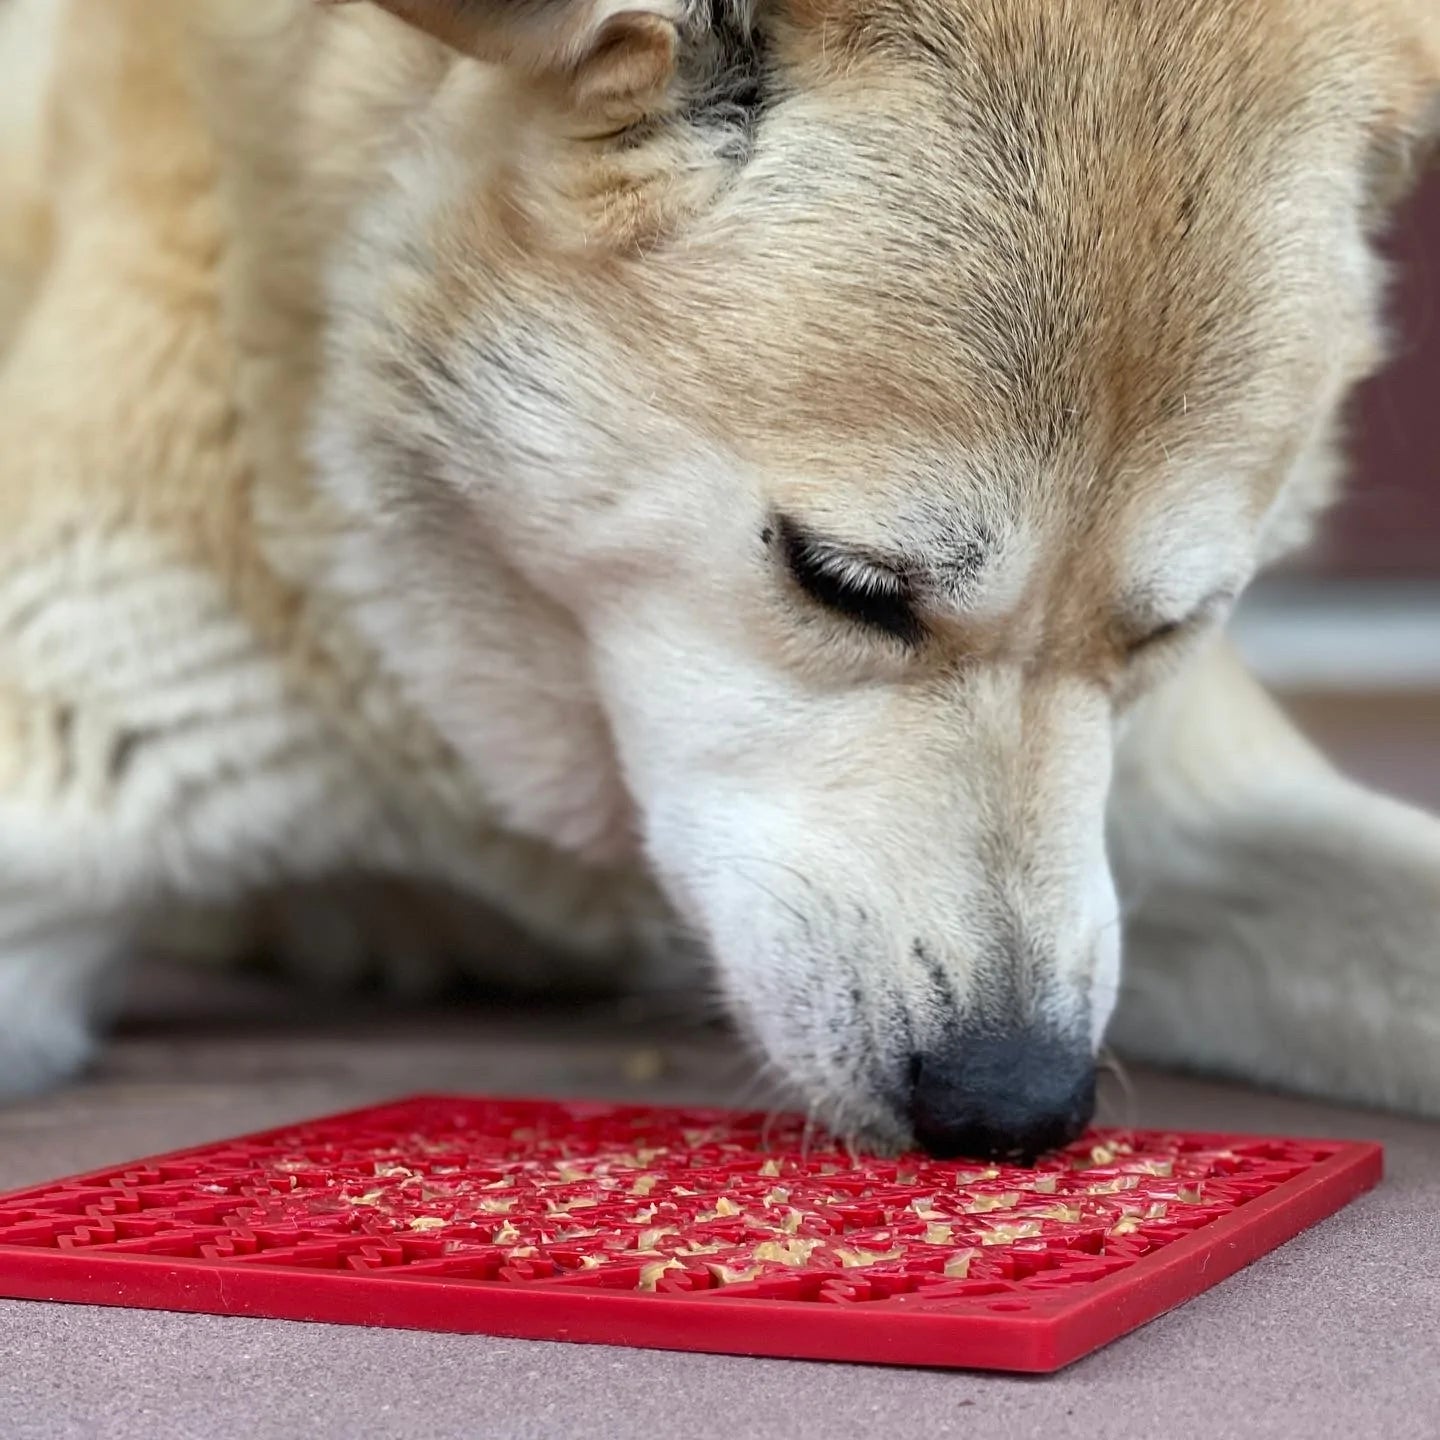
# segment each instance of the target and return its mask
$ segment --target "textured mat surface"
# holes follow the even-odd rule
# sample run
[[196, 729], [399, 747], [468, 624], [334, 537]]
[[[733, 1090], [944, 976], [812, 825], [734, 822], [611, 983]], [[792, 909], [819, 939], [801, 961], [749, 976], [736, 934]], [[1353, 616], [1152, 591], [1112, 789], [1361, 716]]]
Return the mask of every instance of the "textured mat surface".
[[0, 1196], [0, 1296], [28, 1299], [747, 1355], [1037, 1373], [1053, 1372], [1188, 1300], [1337, 1210], [1381, 1178], [1380, 1147], [1330, 1141], [1119, 1129], [1096, 1130], [1033, 1167], [860, 1155], [811, 1130], [802, 1117], [707, 1108], [450, 1096], [416, 1097], [150, 1157]]

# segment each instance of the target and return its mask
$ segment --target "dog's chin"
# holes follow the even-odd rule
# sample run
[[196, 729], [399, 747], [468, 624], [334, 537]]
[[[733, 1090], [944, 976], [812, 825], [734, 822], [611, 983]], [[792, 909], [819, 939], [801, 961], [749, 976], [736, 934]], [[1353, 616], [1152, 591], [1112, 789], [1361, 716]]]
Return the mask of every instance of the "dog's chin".
[[773, 1114], [795, 1114], [806, 1118], [814, 1128], [810, 1143], [823, 1142], [826, 1137], [852, 1152], [891, 1158], [914, 1148], [914, 1134], [895, 1109], [876, 1096], [858, 1092], [841, 1077], [818, 1076], [811, 1067], [786, 1057], [786, 1048], [773, 1036], [767, 1039], [763, 1026], [748, 1004], [737, 1004], [732, 998], [726, 1003], [732, 1022], [756, 1067], [759, 1084], [763, 1085], [763, 1107]]
[[881, 1158], [892, 1158], [914, 1151], [916, 1147], [912, 1132], [893, 1121], [880, 1122], [837, 1133], [837, 1139], [851, 1151]]
[[913, 1132], [898, 1116], [868, 1097], [848, 1097], [842, 1093], [820, 1092], [809, 1105], [796, 1107], [813, 1117], [814, 1122], [839, 1145], [853, 1152], [882, 1157], [893, 1157], [916, 1148]]
[[892, 1158], [917, 1149], [913, 1133], [899, 1118], [871, 1100], [859, 1097], [848, 1097], [838, 1092], [797, 1090], [793, 1102], [785, 1104], [780, 1108], [807, 1116], [816, 1128], [809, 1143], [823, 1143], [828, 1139], [849, 1152], [882, 1158]]

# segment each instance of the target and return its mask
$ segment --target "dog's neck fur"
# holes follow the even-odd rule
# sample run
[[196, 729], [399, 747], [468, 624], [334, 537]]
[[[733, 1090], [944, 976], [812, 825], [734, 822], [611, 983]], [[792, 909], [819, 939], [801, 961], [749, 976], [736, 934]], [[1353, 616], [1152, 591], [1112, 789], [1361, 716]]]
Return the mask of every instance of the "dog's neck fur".
[[[409, 696], [410, 724], [431, 727], [438, 747], [453, 750], [443, 709], [416, 701], [412, 677], [433, 668], [417, 661], [436, 652], [493, 657], [492, 675], [455, 676], [454, 703], [466, 722], [461, 770], [468, 778], [473, 823], [490, 820], [595, 863], [620, 864], [635, 856], [631, 816], [611, 758], [602, 720], [587, 689], [584, 663], [575, 626], [531, 591], [475, 526], [464, 536], [474, 604], [418, 618], [373, 580], [395, 568], [365, 553], [373, 534], [316, 487], [309, 448], [323, 358], [322, 319], [310, 301], [334, 288], [338, 254], [361, 206], [384, 187], [384, 169], [411, 138], [410, 128], [452, 77], [453, 61], [439, 45], [364, 8], [351, 15], [313, 17], [311, 75], [304, 85], [259, 97], [241, 94], [248, 82], [273, 85], [276, 70], [247, 37], [242, 66], [220, 40], [200, 59], [209, 69], [197, 92], [209, 100], [207, 119], [217, 135], [221, 202], [227, 237], [221, 295], [235, 344], [251, 436], [259, 454], [253, 493], [258, 542], [268, 564], [314, 606], [326, 644], [363, 644], [372, 683]], [[302, 148], [291, 144], [292, 125], [308, 126], [316, 138]], [[295, 35], [280, 33], [275, 42], [293, 48]], [[544, 756], [516, 756], [540, 743]]]

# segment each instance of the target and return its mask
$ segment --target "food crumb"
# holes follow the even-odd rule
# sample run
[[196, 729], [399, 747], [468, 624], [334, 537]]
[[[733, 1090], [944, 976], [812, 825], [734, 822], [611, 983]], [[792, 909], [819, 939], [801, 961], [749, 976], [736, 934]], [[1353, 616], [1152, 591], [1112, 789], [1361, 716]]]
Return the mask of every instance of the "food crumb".
[[943, 1272], [946, 1278], [955, 1279], [968, 1279], [971, 1264], [976, 1253], [973, 1249], [955, 1254], [947, 1261]]
[[767, 1261], [793, 1266], [801, 1266], [808, 1263], [811, 1254], [822, 1242], [817, 1239], [805, 1239], [795, 1238], [784, 1242], [772, 1241], [763, 1242], [754, 1248], [752, 1254], [757, 1261]]
[[903, 1246], [898, 1246], [888, 1251], [881, 1252], [859, 1249], [840, 1249], [835, 1252], [843, 1267], [851, 1268], [867, 1267], [901, 1258], [905, 1252]]
[[1138, 1188], [1138, 1176], [1119, 1176], [1111, 1180], [1096, 1182], [1086, 1187], [1086, 1193], [1093, 1195], [1104, 1195], [1121, 1193]]
[[1082, 1212], [1079, 1206], [1060, 1203], [1034, 1213], [1040, 1218], [1065, 1223], [1077, 1223], [1082, 1217]]
[[735, 1202], [727, 1196], [720, 1196], [717, 1200], [713, 1209], [698, 1216], [697, 1219], [702, 1223], [717, 1219], [734, 1217], [742, 1214], [742, 1208]]
[[654, 1293], [659, 1281], [669, 1270], [683, 1269], [681, 1262], [673, 1258], [652, 1262], [642, 1267], [637, 1288], [642, 1291]]
[[967, 1214], [981, 1214], [1014, 1208], [1018, 1204], [1020, 1197], [1017, 1192], [1006, 1192], [1001, 1194], [976, 1196], [966, 1208]]
[[627, 1055], [622, 1064], [622, 1073], [628, 1081], [638, 1084], [652, 1082], [662, 1077], [668, 1068], [665, 1053], [657, 1048], [647, 1048], [634, 1051]]
[[753, 1280], [761, 1273], [762, 1267], [758, 1265], [743, 1268], [732, 1267], [717, 1263], [709, 1263], [706, 1269], [723, 1285], [745, 1283]]
[[982, 1238], [982, 1244], [988, 1246], [1009, 1243], [1014, 1240], [1033, 1238], [1041, 1234], [1041, 1225], [1039, 1221], [1019, 1221], [996, 1225], [993, 1230]]

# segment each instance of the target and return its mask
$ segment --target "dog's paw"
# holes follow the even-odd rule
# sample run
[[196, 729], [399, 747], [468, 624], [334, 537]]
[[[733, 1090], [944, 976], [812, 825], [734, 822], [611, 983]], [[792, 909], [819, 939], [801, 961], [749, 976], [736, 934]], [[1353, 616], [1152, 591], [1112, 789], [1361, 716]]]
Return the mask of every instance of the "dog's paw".
[[1119, 1051], [1138, 1060], [1221, 1073], [1338, 1101], [1440, 1118], [1440, 822], [1348, 786], [1336, 791], [1336, 803], [1229, 819], [1197, 846], [1194, 836], [1179, 838], [1153, 867], [1128, 927], [1126, 981], [1109, 1038]]
[[146, 918], [139, 941], [146, 955], [205, 968], [259, 968], [317, 992], [342, 992], [371, 987], [409, 998], [426, 999], [442, 990], [455, 974], [454, 936], [439, 905], [429, 910], [407, 891], [384, 882], [339, 881], [274, 887], [231, 904], [176, 906]]
[[96, 1045], [92, 1029], [69, 1015], [21, 1013], [8, 1015], [0, 1023], [0, 1103], [42, 1092], [78, 1074], [91, 1060]]
[[578, 902], [570, 906], [571, 924], [553, 924], [571, 944], [551, 942], [480, 901], [446, 887], [370, 877], [353, 877], [275, 888], [250, 896], [239, 905], [214, 909], [171, 909], [162, 917], [152, 917], [140, 940], [145, 953], [208, 966], [254, 965], [320, 993], [373, 989], [409, 1002], [425, 1002], [460, 987], [514, 997], [596, 994], [622, 989], [651, 988], [650, 970], [657, 968], [663, 917], [651, 916], [640, 902], [618, 896], [598, 921]]
[[93, 1057], [98, 1024], [113, 1001], [117, 948], [112, 938], [87, 930], [79, 934], [42, 934], [25, 941], [0, 942], [0, 1102], [44, 1091], [80, 1072]]

